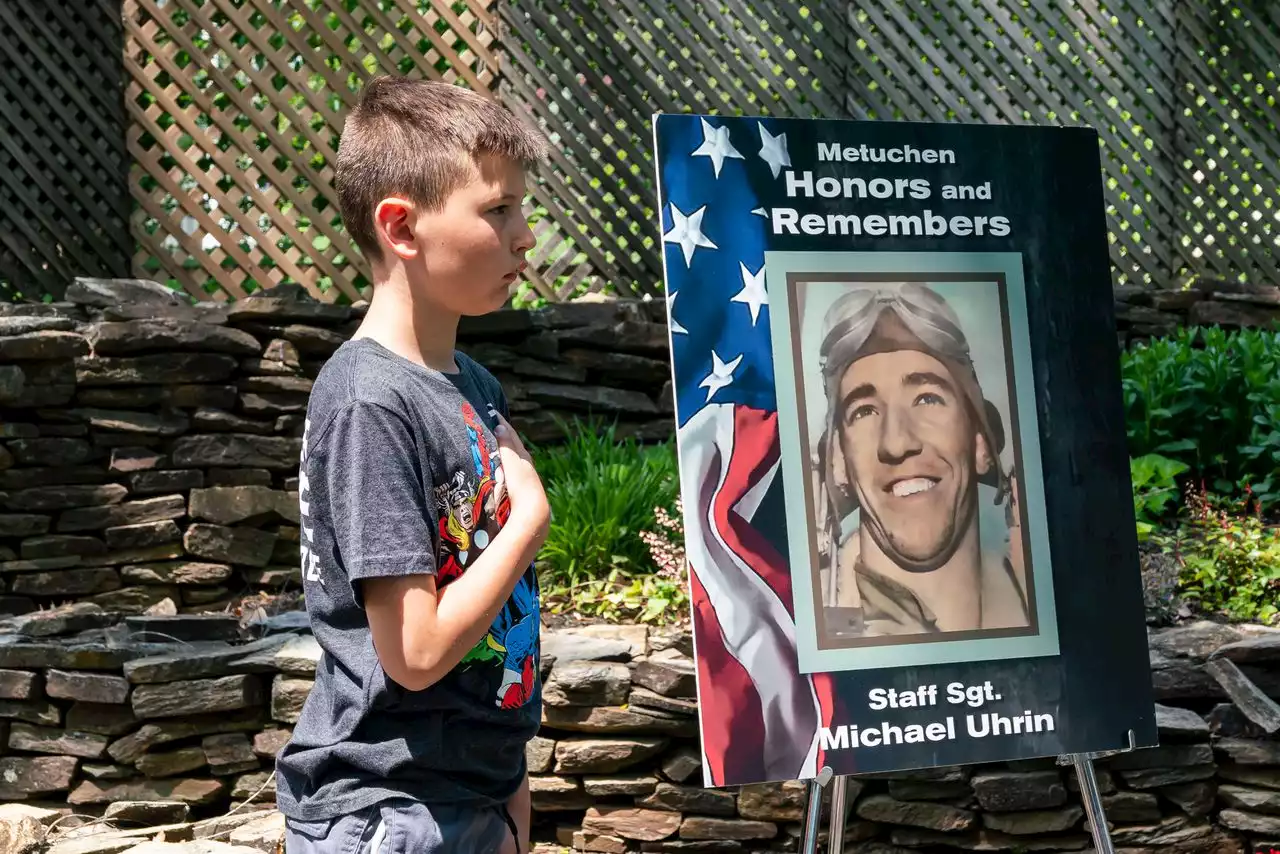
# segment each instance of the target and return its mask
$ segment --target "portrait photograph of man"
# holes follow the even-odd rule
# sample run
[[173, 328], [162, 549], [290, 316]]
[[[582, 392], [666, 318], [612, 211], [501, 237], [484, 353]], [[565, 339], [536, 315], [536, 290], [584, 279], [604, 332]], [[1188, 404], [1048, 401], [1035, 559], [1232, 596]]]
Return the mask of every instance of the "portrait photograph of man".
[[[788, 479], [803, 490], [803, 500], [788, 503], [791, 533], [806, 541], [792, 550], [798, 614], [805, 600], [810, 604], [816, 652], [1019, 639], [1043, 634], [1043, 599], [1036, 586], [1052, 584], [1038, 566], [1022, 495], [1028, 462], [1034, 472], [1039, 453], [1028, 454], [1024, 420], [1018, 396], [1008, 277], [969, 271], [833, 272], [798, 268], [777, 280], [784, 283], [790, 334], [774, 348], [790, 350], [798, 445], [792, 458], [805, 477]], [[778, 373], [778, 395], [784, 397], [784, 370]]]

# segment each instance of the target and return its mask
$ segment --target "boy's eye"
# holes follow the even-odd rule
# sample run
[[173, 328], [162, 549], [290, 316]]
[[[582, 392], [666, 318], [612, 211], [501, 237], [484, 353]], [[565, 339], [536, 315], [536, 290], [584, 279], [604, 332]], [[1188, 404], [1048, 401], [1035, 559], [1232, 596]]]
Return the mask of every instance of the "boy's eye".
[[490, 209], [490, 213], [495, 213], [499, 215], [505, 215], [509, 207], [507, 204], [502, 204], [497, 206]]
[[850, 423], [872, 415], [876, 412], [875, 407], [871, 404], [863, 404], [849, 409], [846, 415], [846, 423]]
[[945, 405], [946, 402], [941, 395], [931, 392], [926, 392], [919, 395], [914, 402], [918, 405]]

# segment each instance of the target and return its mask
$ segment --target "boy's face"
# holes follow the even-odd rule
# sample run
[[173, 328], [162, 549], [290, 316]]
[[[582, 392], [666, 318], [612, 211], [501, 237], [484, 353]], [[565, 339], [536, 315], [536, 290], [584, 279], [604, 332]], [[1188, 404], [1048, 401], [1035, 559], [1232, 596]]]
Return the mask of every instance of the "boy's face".
[[421, 210], [404, 222], [412, 232], [410, 240], [396, 248], [404, 261], [409, 287], [443, 309], [461, 316], [483, 315], [503, 307], [525, 264], [525, 255], [536, 242], [522, 211], [526, 175], [518, 163], [497, 157], [483, 157], [478, 164], [466, 163], [470, 177], [449, 195], [439, 210]]

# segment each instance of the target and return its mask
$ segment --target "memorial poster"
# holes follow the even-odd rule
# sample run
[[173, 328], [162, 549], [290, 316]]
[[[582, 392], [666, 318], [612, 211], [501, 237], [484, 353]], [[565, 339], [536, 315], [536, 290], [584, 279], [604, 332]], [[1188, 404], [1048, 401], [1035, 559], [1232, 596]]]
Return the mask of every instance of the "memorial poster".
[[1122, 410], [1098, 139], [1091, 129], [661, 115], [655, 117], [656, 158], [705, 785], [720, 786], [811, 777], [826, 765], [838, 774], [879, 772], [1151, 746], [1156, 734]]

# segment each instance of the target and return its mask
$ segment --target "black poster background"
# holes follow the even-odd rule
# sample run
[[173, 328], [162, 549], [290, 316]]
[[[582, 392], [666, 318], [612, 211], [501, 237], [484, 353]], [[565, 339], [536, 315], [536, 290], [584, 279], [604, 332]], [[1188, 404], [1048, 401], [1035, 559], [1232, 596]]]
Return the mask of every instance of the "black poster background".
[[[767, 167], [749, 170], [751, 188], [764, 208], [793, 207], [803, 214], [917, 214], [1005, 216], [1012, 226], [1007, 237], [768, 234], [766, 250], [1019, 252], [1023, 257], [1038, 424], [1022, 424], [1022, 431], [1039, 430], [1060, 650], [1057, 657], [842, 672], [835, 676], [838, 698], [834, 725], [925, 724], [956, 716], [956, 740], [826, 751], [826, 763], [838, 774], [963, 764], [1127, 748], [1131, 731], [1137, 747], [1156, 745], [1156, 727], [1130, 484], [1098, 137], [1090, 129], [946, 124], [770, 119], [772, 133], [785, 132], [791, 163], [776, 180]], [[798, 174], [811, 169], [815, 177], [928, 178], [934, 191], [928, 200], [787, 197], [785, 175], [788, 168]], [[817, 160], [820, 142], [848, 146], [954, 149], [956, 164], [845, 163]], [[1017, 717], [1025, 711], [1054, 714], [1055, 731], [974, 739], [964, 735], [964, 715], [990, 712]], [[917, 709], [868, 709], [870, 688], [912, 689], [937, 684], [939, 704]], [[943, 698], [948, 682], [980, 685], [989, 680], [1002, 698], [979, 709], [949, 705]], [[782, 521], [786, 512], [782, 480], [794, 474], [783, 469], [756, 515]], [[990, 201], [940, 199], [942, 185], [983, 185], [991, 183]], [[687, 153], [684, 139], [673, 149], [675, 133], [664, 135], [659, 117], [658, 166]], [[760, 526], [783, 555], [789, 555], [783, 523]], [[746, 119], [711, 119], [728, 127]]]

